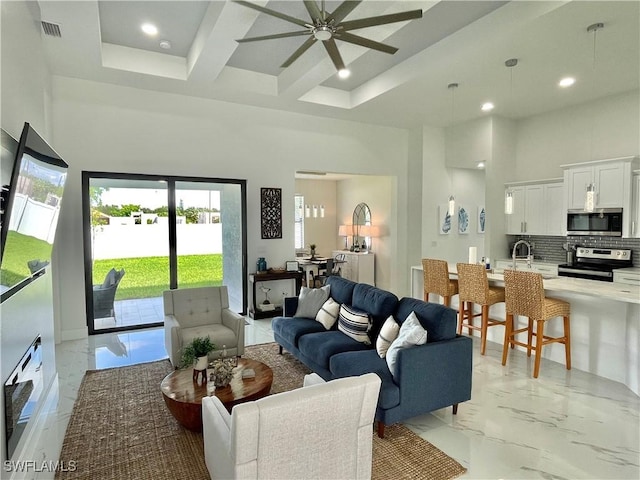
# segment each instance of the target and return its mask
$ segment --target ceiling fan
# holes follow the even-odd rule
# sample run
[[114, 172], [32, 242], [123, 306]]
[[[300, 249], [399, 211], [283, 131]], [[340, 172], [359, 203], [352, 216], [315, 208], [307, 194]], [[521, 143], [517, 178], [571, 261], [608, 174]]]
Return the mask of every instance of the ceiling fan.
[[287, 68], [318, 40], [322, 43], [339, 73], [347, 70], [336, 44], [335, 40], [343, 41], [390, 54], [394, 54], [398, 49], [394, 47], [350, 33], [348, 31], [374, 26], [410, 20], [423, 17], [421, 9], [346, 21], [342, 20], [360, 4], [363, 0], [349, 0], [342, 2], [332, 13], [326, 12], [324, 0], [319, 4], [314, 0], [304, 0], [304, 4], [311, 18], [310, 22], [296, 18], [280, 12], [244, 1], [237, 0], [236, 3], [300, 26], [306, 28], [302, 30], [236, 40], [240, 43], [307, 35], [311, 35], [280, 67]]

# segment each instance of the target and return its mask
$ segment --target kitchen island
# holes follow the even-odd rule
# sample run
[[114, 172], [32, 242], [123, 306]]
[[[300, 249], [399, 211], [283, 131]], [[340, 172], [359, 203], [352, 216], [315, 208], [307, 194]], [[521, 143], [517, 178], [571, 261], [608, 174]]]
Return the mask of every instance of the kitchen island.
[[[622, 383], [640, 396], [640, 286], [566, 277], [544, 278], [545, 295], [562, 299], [571, 303], [571, 335], [572, 367]], [[423, 299], [423, 277], [422, 266], [412, 266], [411, 271], [411, 295], [415, 298]], [[551, 345], [543, 349], [543, 358], [564, 364], [564, 347]], [[497, 327], [488, 330], [487, 340], [502, 344], [504, 340], [504, 329]], [[562, 322], [551, 320], [544, 329], [552, 336], [561, 335]], [[495, 318], [505, 318], [504, 303], [491, 306], [490, 315]], [[488, 273], [490, 285], [504, 286], [504, 276], [500, 273]], [[455, 279], [456, 271], [455, 264], [449, 264], [450, 276]], [[458, 299], [457, 295], [452, 298], [452, 308], [458, 309]], [[431, 294], [429, 301], [441, 302], [437, 296]], [[540, 374], [544, 376], [544, 366]]]

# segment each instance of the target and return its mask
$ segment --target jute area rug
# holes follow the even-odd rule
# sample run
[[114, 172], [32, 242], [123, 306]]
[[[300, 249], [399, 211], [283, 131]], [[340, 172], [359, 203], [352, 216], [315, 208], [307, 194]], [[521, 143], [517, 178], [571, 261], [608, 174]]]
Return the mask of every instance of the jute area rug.
[[[60, 459], [66, 465], [73, 460], [77, 468], [72, 472], [57, 472], [56, 479], [81, 479], [126, 480], [133, 479], [174, 480], [178, 479], [191, 480], [210, 479], [204, 461], [202, 434], [189, 431], [180, 426], [166, 407], [159, 386], [161, 381], [172, 369], [168, 360], [105, 370], [87, 371], [81, 385], [64, 440]], [[384, 440], [373, 434], [373, 479], [454, 479], [466, 471], [460, 464], [404, 426], [394, 425], [386, 427]], [[245, 356], [264, 362], [274, 371], [272, 394], [301, 387], [303, 376], [310, 371], [290, 354], [279, 355], [277, 345], [273, 343], [246, 347]]]

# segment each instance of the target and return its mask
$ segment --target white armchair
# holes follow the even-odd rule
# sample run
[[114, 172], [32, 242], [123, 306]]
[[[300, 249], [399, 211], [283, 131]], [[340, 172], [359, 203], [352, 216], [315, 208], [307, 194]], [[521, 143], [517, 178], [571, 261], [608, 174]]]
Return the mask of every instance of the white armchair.
[[371, 475], [373, 424], [381, 381], [377, 375], [370, 373], [357, 377], [343, 378], [324, 383], [307, 382], [305, 387], [235, 406], [230, 415], [217, 397], [211, 396], [202, 398], [202, 408], [205, 460], [211, 479], [369, 479]]
[[168, 290], [163, 293], [164, 309], [165, 346], [172, 365], [176, 367], [180, 365], [182, 347], [196, 337], [204, 337], [208, 336], [219, 350], [225, 344], [228, 356], [241, 356], [244, 352], [244, 342], [245, 318], [229, 309], [227, 286], [220, 287], [208, 287]]

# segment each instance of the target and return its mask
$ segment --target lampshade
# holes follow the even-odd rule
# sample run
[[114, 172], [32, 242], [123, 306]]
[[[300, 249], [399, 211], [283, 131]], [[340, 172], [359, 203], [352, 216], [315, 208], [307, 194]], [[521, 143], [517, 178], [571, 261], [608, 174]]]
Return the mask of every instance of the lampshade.
[[448, 203], [448, 212], [450, 216], [453, 216], [455, 212], [455, 199], [453, 195], [452, 194], [449, 198]]
[[371, 226], [369, 225], [361, 225], [359, 228], [359, 236], [362, 237], [370, 237], [371, 235]]
[[338, 232], [338, 236], [348, 236], [352, 234], [349, 232], [351, 225], [340, 225], [339, 228]]

